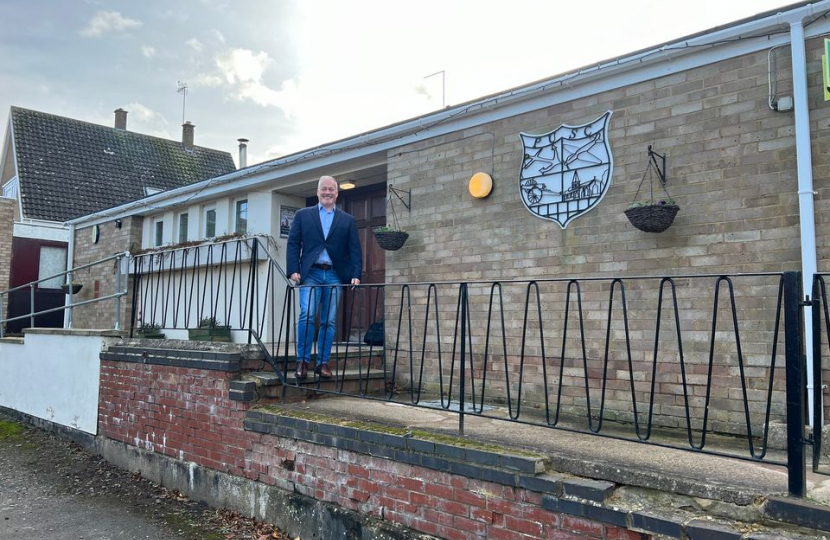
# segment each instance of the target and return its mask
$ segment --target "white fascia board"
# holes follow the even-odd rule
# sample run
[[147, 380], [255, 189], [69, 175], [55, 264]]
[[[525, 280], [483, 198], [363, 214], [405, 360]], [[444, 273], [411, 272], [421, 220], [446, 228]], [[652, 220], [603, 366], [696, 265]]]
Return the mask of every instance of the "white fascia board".
[[[118, 218], [164, 210], [168, 207], [215, 197], [231, 190], [249, 190], [271, 185], [277, 180], [308, 171], [404, 146], [450, 133], [537, 110], [568, 101], [702, 66], [790, 42], [789, 21], [802, 20], [830, 9], [830, 0], [823, 0], [816, 3], [804, 5], [788, 11], [686, 39], [682, 39], [660, 47], [603, 62], [543, 81], [380, 129], [234, 172], [70, 221], [85, 227]], [[805, 31], [807, 38], [830, 32], [830, 21], [823, 19], [813, 22]]]
[[63, 227], [60, 223], [43, 221], [29, 220], [25, 222], [16, 222], [13, 226], [13, 237], [36, 239], [63, 242], [68, 242], [70, 237], [68, 227]]

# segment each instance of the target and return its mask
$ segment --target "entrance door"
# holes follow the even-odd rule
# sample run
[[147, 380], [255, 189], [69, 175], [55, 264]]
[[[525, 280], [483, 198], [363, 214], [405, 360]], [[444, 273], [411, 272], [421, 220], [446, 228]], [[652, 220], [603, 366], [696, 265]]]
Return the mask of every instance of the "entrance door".
[[[385, 279], [385, 252], [379, 246], [372, 233], [372, 228], [386, 225], [386, 183], [339, 193], [344, 206], [344, 210], [355, 218], [363, 254], [362, 284], [383, 283]], [[383, 320], [383, 296], [378, 297], [378, 289], [365, 288], [356, 296], [347, 292], [344, 313], [346, 319], [338, 327], [343, 329], [347, 328], [349, 312], [352, 316], [352, 332], [348, 338], [352, 341], [360, 341], [371, 322]], [[340, 337], [345, 340], [344, 330]]]

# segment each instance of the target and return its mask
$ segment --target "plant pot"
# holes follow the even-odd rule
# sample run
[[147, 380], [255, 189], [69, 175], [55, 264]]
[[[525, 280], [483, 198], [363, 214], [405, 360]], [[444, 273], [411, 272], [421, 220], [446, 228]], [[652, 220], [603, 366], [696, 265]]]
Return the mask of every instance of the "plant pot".
[[627, 209], [624, 213], [632, 225], [639, 230], [646, 232], [663, 232], [669, 228], [673, 222], [679, 210], [679, 206], [675, 205], [648, 205], [646, 206], [636, 207]]
[[196, 341], [231, 342], [230, 326], [217, 326], [217, 327], [188, 329], [188, 334], [189, 340]]
[[82, 289], [83, 285], [79, 283], [74, 283], [72, 284], [62, 284], [61, 289], [64, 294], [70, 294], [70, 290], [73, 295], [78, 293]]
[[408, 233], [401, 231], [384, 231], [380, 232], [373, 232], [377, 242], [382, 249], [387, 250], [397, 250], [401, 248], [409, 237]]

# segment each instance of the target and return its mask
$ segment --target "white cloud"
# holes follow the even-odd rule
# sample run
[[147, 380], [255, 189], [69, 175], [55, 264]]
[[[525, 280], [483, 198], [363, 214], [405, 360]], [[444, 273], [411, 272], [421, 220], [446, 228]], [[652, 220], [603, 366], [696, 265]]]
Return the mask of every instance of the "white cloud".
[[212, 88], [220, 86], [224, 83], [224, 79], [216, 75], [210, 74], [200, 73], [195, 76], [191, 81], [191, 87], [205, 87]]
[[202, 52], [204, 48], [204, 46], [199, 40], [195, 38], [191, 38], [185, 42], [186, 44], [187, 45], [191, 47], [194, 51], [198, 52]]
[[119, 12], [111, 11], [98, 11], [90, 21], [87, 27], [80, 31], [80, 34], [86, 37], [98, 37], [108, 32], [117, 32], [144, 25], [141, 21], [136, 20], [123, 17]]
[[264, 50], [255, 55], [252, 51], [245, 49], [234, 49], [216, 58], [216, 63], [223, 75], [227, 84], [233, 88], [237, 97], [240, 101], [249, 100], [262, 106], [276, 106], [281, 108], [290, 116], [292, 108], [291, 103], [296, 100], [297, 87], [293, 80], [285, 82], [281, 91], [274, 90], [266, 85], [263, 80], [264, 73], [273, 61]]
[[147, 45], [141, 47], [141, 50], [144, 57], [149, 59], [154, 57], [156, 53], [156, 51], [154, 47]]
[[137, 102], [132, 102], [122, 107], [126, 110], [139, 121], [151, 123], [155, 123], [159, 122], [165, 125], [169, 123], [163, 115]]
[[221, 43], [225, 43], [225, 39], [224, 35], [220, 31], [216, 29], [213, 29], [210, 31], [214, 38]]

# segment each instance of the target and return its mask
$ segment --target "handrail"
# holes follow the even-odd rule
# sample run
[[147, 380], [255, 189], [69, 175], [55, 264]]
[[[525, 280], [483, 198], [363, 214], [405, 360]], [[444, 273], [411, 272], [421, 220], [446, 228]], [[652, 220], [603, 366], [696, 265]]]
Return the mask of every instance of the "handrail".
[[[73, 309], [76, 307], [114, 299], [116, 304], [115, 308], [113, 328], [117, 330], [121, 329], [121, 298], [128, 294], [127, 288], [122, 288], [122, 276], [121, 259], [130, 259], [130, 252], [123, 252], [69, 269], [4, 291], [0, 291], [0, 338], [4, 338], [6, 323], [30, 318], [32, 328], [35, 324], [35, 317], [42, 315], [59, 311], [68, 311], [67, 327], [72, 328]], [[72, 276], [79, 271], [116, 260], [116, 278], [115, 293], [77, 303], [72, 302], [72, 294], [66, 294], [66, 305], [35, 311], [35, 289], [38, 284], [49, 281], [62, 276], [66, 276], [65, 285], [71, 285], [73, 281]], [[30, 290], [30, 310], [28, 314], [6, 318], [3, 297], [27, 288]]]
[[[788, 383], [799, 373], [798, 279], [795, 272], [612, 277], [541, 277], [529, 279], [322, 285], [309, 288], [340, 288], [343, 292], [337, 314], [339, 331], [346, 344], [336, 343], [332, 352], [332, 384], [324, 385], [319, 376], [300, 382], [293, 377], [295, 332], [299, 322], [295, 303], [298, 290], [271, 253], [264, 237], [246, 238], [232, 250], [227, 242], [214, 246], [187, 248], [179, 259], [157, 260], [146, 269], [136, 268], [136, 303], [147, 317], [179, 327], [204, 313], [238, 317], [236, 329], [248, 332], [249, 342], [256, 341], [285, 389], [290, 386], [310, 387], [320, 394], [342, 395], [456, 412], [462, 434], [466, 414], [787, 467], [794, 495], [799, 493], [802, 457], [790, 443], [787, 460], [768, 452], [769, 422], [798, 413], [789, 404], [803, 402], [803, 390], [798, 384], [786, 384], [786, 411], [782, 404], [784, 364]], [[731, 433], [744, 442], [744, 452], [713, 447], [710, 439], [716, 433]], [[360, 341], [369, 324], [385, 319], [385, 347]], [[686, 432], [686, 443], [663, 442], [653, 429], [673, 426]], [[359, 387], [351, 391], [344, 384], [348, 376], [356, 379]], [[628, 423], [632, 431], [627, 437], [619, 431]], [[752, 302], [750, 311], [743, 312], [744, 302]], [[346, 373], [347, 361], [357, 372]], [[504, 411], [490, 412], [494, 403]]]

